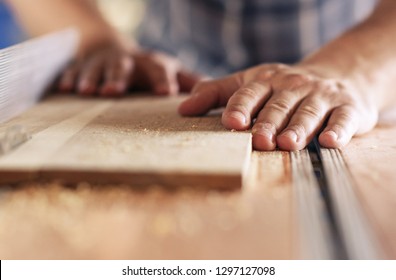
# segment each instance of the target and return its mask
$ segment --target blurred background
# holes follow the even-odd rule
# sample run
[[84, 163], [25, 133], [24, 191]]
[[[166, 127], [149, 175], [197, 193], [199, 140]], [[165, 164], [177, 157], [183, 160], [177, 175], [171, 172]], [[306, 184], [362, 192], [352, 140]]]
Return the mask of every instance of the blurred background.
[[[143, 18], [145, 11], [145, 0], [94, 0], [97, 4], [100, 10], [108, 21], [121, 32], [133, 36], [136, 32], [138, 26]], [[13, 18], [12, 15], [6, 5], [0, 0], [0, 48], [4, 48], [21, 41], [26, 37]]]
[[22, 40], [24, 36], [20, 29], [13, 19], [11, 14], [7, 7], [3, 2], [4, 1], [0, 1], [0, 48], [4, 48], [8, 46], [18, 42]]

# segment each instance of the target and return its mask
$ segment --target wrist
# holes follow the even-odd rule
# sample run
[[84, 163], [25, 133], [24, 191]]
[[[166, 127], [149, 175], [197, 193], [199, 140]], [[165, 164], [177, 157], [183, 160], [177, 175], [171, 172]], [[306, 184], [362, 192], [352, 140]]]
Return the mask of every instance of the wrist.
[[90, 34], [98, 34], [98, 32], [91, 32], [88, 34], [81, 34], [81, 38], [82, 38], [79, 49], [77, 54], [77, 58], [83, 58], [89, 55], [98, 50], [102, 49], [111, 48], [118, 49], [125, 52], [129, 53], [133, 53], [137, 51], [138, 47], [136, 43], [132, 40], [120, 34], [113, 30], [109, 30], [108, 32], [102, 32], [102, 34], [98, 36], [90, 36]]

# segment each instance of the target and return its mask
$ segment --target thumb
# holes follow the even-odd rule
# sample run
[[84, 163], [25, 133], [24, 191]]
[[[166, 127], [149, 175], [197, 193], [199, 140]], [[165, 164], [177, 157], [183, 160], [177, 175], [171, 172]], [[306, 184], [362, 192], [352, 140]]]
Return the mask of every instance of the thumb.
[[199, 74], [192, 72], [191, 72], [184, 70], [180, 70], [178, 73], [177, 77], [181, 92], [187, 93], [191, 92], [194, 87], [198, 82], [202, 81], [205, 77]]
[[181, 115], [186, 116], [193, 116], [206, 114], [208, 112], [213, 109], [225, 106], [230, 98], [234, 92], [238, 90], [241, 85], [241, 80], [238, 73], [226, 77], [221, 79], [209, 81], [204, 81], [199, 83], [193, 88], [192, 93], [188, 99], [181, 103], [178, 110]]

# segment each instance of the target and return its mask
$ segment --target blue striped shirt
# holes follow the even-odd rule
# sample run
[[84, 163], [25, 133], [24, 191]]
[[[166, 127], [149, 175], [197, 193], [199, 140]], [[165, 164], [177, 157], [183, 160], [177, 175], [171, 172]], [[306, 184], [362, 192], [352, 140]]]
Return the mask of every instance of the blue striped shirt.
[[191, 69], [214, 76], [218, 76], [252, 66], [261, 63], [271, 62], [294, 63], [318, 48], [367, 16], [376, 4], [376, 0], [151, 0], [139, 34], [140, 43], [145, 47], [164, 51], [176, 56]]

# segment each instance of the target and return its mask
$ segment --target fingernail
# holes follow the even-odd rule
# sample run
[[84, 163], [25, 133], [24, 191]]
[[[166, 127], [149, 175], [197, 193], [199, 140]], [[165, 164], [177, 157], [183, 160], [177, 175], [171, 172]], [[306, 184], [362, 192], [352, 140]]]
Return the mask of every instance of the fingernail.
[[332, 130], [330, 130], [323, 133], [326, 134], [333, 138], [333, 139], [338, 140], [339, 138], [338, 134]]
[[95, 85], [90, 83], [91, 82], [86, 81], [82, 81], [81, 83], [80, 81], [78, 88], [78, 92], [84, 95], [91, 95], [96, 92], [97, 89], [96, 89]]
[[242, 113], [237, 111], [234, 111], [230, 112], [226, 115], [229, 117], [236, 119], [240, 121], [245, 125], [247, 124], [247, 120], [246, 116]]
[[89, 82], [85, 80], [83, 80], [79, 82], [78, 86], [79, 90], [84, 90], [88, 88], [89, 86]]
[[283, 134], [282, 132], [282, 136], [285, 136], [289, 138], [294, 142], [298, 142], [298, 137], [296, 133], [292, 130], [289, 130], [285, 131]]
[[275, 141], [275, 139], [273, 131], [273, 125], [272, 125], [269, 123], [265, 123], [257, 126], [253, 127], [252, 132], [252, 134], [256, 135], [260, 135], [264, 136], [270, 140], [273, 144]]
[[108, 85], [104, 85], [100, 90], [100, 95], [106, 97], [115, 97], [120, 96], [123, 94], [114, 86]]
[[253, 135], [259, 135], [263, 136], [271, 141], [271, 143], [274, 143], [275, 141], [274, 136], [272, 132], [266, 129], [262, 129], [260, 130], [254, 130], [252, 131]]

